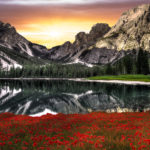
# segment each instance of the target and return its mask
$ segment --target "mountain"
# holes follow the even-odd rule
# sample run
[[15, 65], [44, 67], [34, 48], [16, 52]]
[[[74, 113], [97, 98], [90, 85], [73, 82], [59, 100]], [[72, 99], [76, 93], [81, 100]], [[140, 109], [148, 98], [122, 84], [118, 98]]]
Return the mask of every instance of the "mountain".
[[[35, 44], [29, 41], [19, 34], [14, 27], [7, 23], [0, 22], [0, 64], [2, 68], [9, 68], [13, 66], [16, 67], [23, 67], [21, 66], [28, 63], [37, 64], [44, 64], [46, 60], [49, 64], [51, 61], [55, 62], [59, 62], [68, 64], [79, 63], [86, 65], [90, 67], [95, 64], [98, 65], [102, 65], [113, 64], [117, 62], [123, 58], [129, 55], [135, 59], [135, 56], [139, 53], [137, 53], [139, 49], [148, 50], [146, 51], [150, 52], [150, 4], [142, 5], [135, 8], [131, 9], [124, 13], [122, 15], [116, 25], [110, 28], [108, 24], [100, 23], [94, 25], [89, 33], [81, 32], [77, 34], [73, 43], [68, 41], [61, 45], [52, 48], [48, 50], [47, 48], [41, 45]], [[137, 50], [136, 54], [134, 50]]]
[[19, 52], [21, 53], [19, 53], [13, 49], [10, 49], [6, 47], [0, 46], [0, 69], [2, 68], [4, 70], [11, 70], [9, 69], [13, 67], [16, 68], [21, 68], [25, 65], [29, 65], [33, 64], [36, 65], [34, 64], [39, 65], [43, 65], [48, 62], [46, 61], [48, 60], [37, 58], [39, 57], [34, 57], [27, 55], [29, 54], [24, 55], [26, 54]]
[[[36, 44], [33, 43], [29, 41], [19, 34], [17, 32], [15, 28], [14, 27], [7, 23], [0, 22], [0, 64], [2, 68], [7, 68], [9, 69], [14, 66], [15, 68], [18, 67], [23, 67], [21, 66], [25, 63], [28, 63], [35, 62], [34, 59], [43, 58], [45, 59], [48, 52], [47, 48], [43, 46]], [[36, 62], [39, 61], [38, 59]]]
[[103, 37], [110, 29], [109, 25], [107, 24], [103, 24], [99, 23], [99, 24], [94, 25], [89, 33], [89, 34], [84, 33], [86, 32], [81, 32], [76, 35], [75, 40], [73, 43], [67, 42], [60, 46], [55, 47], [51, 49], [50, 48], [50, 53], [49, 57], [51, 60], [58, 61], [62, 61], [66, 62], [71, 61], [75, 61], [85, 50], [96, 42], [98, 38]]
[[97, 48], [94, 46], [99, 39], [103, 38], [104, 35], [108, 33], [111, 29], [108, 24], [105, 24], [99, 23], [95, 25], [94, 25], [88, 35], [84, 32], [81, 32], [77, 34], [74, 42], [73, 43], [67, 42], [60, 46], [55, 47], [51, 49], [50, 48], [49, 58], [50, 60], [58, 62], [69, 62], [69, 64], [74, 63], [80, 63], [88, 66], [92, 66], [92, 64], [94, 64], [105, 65], [110, 63], [114, 63], [119, 60], [125, 56], [134, 53], [131, 51], [118, 51], [114, 49], [108, 49], [104, 47], [100, 48]]
[[8, 48], [18, 52], [21, 53], [26, 54], [24, 55], [35, 56], [41, 57], [47, 52], [47, 48], [43, 46], [36, 44], [33, 43], [29, 41], [19, 34], [14, 27], [7, 23], [6, 24], [2, 22], [0, 22], [0, 45]]
[[123, 13], [116, 25], [112, 27], [110, 31], [103, 37], [97, 41], [95, 47], [100, 48], [106, 47], [107, 49], [124, 50], [130, 50], [135, 49], [137, 50], [141, 48], [150, 52], [150, 4], [145, 4], [129, 10], [127, 12]]
[[65, 61], [63, 62], [69, 61], [73, 63], [92, 64], [99, 64], [103, 65], [111, 63], [114, 63], [123, 58], [124, 56], [128, 55], [132, 55], [136, 54], [131, 50], [137, 50], [141, 49], [146, 50], [150, 52], [150, 4], [145, 4], [129, 10], [128, 11], [123, 13], [116, 25], [111, 28], [106, 24], [96, 24], [91, 30], [89, 34], [82, 32], [78, 34], [77, 34], [75, 42], [72, 45], [70, 42], [66, 42], [64, 45], [55, 47], [50, 50], [50, 59], [56, 61]]

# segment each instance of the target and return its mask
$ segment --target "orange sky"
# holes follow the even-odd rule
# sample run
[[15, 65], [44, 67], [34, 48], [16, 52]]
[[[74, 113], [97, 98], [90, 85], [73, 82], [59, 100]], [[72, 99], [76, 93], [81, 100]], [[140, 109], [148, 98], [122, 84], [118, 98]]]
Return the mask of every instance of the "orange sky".
[[33, 0], [19, 0], [21, 1], [15, 0], [0, 0], [0, 20], [4, 22], [8, 22], [15, 26], [18, 32], [29, 40], [33, 42], [47, 46], [49, 48], [57, 45], [62, 44], [66, 41], [73, 41], [77, 33], [81, 31], [89, 32], [92, 26], [97, 23], [107, 23], [111, 26], [114, 25], [119, 18], [122, 13], [130, 8], [137, 6], [137, 5], [150, 2], [149, 0], [117, 0], [105, 0], [86, 0], [88, 1], [80, 0], [76, 0], [76, 2], [67, 0]]

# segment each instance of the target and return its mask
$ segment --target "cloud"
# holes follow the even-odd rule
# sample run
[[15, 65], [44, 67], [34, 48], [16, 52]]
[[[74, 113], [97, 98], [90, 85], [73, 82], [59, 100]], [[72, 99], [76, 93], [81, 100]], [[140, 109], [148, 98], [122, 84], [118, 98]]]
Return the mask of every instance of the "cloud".
[[[70, 4], [77, 4], [81, 5], [88, 4], [99, 3], [104, 4], [119, 3], [127, 3], [134, 2], [131, 0], [0, 0], [0, 4], [7, 5], [55, 5]], [[135, 3], [136, 2], [144, 2], [142, 3], [146, 2], [146, 3], [150, 0], [134, 0]]]
[[0, 0], [0, 4], [5, 4], [10, 5], [14, 4], [15, 5], [37, 5], [41, 4], [39, 5], [44, 4], [42, 5], [49, 4], [79, 4], [90, 3], [93, 1], [89, 0], [85, 1], [86, 0], [74, 0], [76, 1], [72, 0], [33, 0], [35, 1], [31, 0], [7, 0], [3, 1], [5, 0]]

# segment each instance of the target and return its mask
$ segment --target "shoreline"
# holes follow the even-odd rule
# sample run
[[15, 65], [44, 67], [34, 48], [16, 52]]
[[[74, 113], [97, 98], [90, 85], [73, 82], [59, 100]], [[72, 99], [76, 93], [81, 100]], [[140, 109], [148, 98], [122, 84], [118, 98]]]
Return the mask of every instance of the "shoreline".
[[21, 80], [19, 81], [24, 80], [62, 80], [66, 81], [64, 80], [69, 81], [84, 82], [90, 82], [105, 83], [119, 84], [134, 85], [150, 85], [150, 82], [138, 81], [121, 80], [89, 80], [85, 78], [0, 78], [0, 80]]
[[71, 78], [0, 78], [0, 80], [69, 80], [73, 78]]
[[133, 85], [149, 85], [150, 87], [150, 82], [139, 81], [135, 81], [121, 80], [80, 80], [80, 82], [85, 82], [83, 81], [87, 82], [91, 82], [102, 83], [106, 83], [119, 84]]

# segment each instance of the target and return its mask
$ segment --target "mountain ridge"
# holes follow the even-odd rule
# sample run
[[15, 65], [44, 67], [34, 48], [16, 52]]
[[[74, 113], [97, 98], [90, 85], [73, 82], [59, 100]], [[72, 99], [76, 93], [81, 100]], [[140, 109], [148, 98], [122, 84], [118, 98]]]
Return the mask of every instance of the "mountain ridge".
[[[89, 33], [81, 32], [77, 34], [73, 43], [68, 41], [61, 45], [54, 47], [49, 50], [44, 46], [37, 44], [31, 42], [18, 33], [14, 27], [7, 23], [0, 22], [0, 63], [3, 68], [7, 68], [7, 66], [11, 67], [15, 66], [20, 68], [23, 64], [15, 60], [14, 57], [10, 57], [10, 55], [18, 54], [20, 58], [25, 57], [26, 60], [32, 59], [34, 58], [37, 62], [40, 60], [45, 60], [49, 62], [47, 63], [54, 62], [58, 62], [68, 64], [76, 63], [80, 63], [83, 65], [89, 64], [92, 65], [102, 65], [113, 64], [128, 55], [135, 55], [135, 51], [134, 53], [133, 50], [137, 50], [142, 49], [150, 52], [150, 4], [145, 4], [129, 10], [123, 13], [116, 25], [110, 28], [108, 24], [102, 23], [98, 23], [94, 25]], [[1, 49], [5, 46], [5, 51]], [[29, 62], [35, 62], [34, 60]]]
[[105, 47], [109, 49], [124, 50], [130, 50], [135, 49], [139, 50], [141, 48], [150, 52], [150, 4], [144, 4], [132, 9], [130, 9], [122, 14], [119, 20], [118, 21], [105, 36], [96, 43], [96, 47], [99, 48]]
[[[77, 42], [78, 44], [77, 49], [75, 45], [72, 49], [72, 46], [70, 42], [68, 42], [61, 46], [54, 48], [52, 48], [50, 53], [51, 53], [50, 59], [63, 62], [70, 61], [73, 63], [81, 62], [83, 63], [96, 64], [105, 65], [111, 63], [111, 64], [116, 62], [121, 59], [125, 56], [130, 54], [132, 55], [135, 53], [131, 50], [137, 50], [142, 49], [147, 51], [150, 52], [150, 14], [150, 4], [144, 4], [129, 10], [123, 13], [116, 25], [111, 28], [106, 26], [108, 24], [101, 24], [102, 25], [107, 29], [107, 32], [102, 35], [98, 34], [98, 35], [94, 40], [94, 41], [91, 40], [90, 42], [87, 39], [87, 34], [83, 32], [78, 33], [77, 35], [74, 44], [73, 42], [73, 46], [79, 38], [81, 42]], [[75, 54], [73, 53], [74, 49], [79, 53]], [[93, 28], [92, 28], [89, 34], [90, 35], [93, 30]], [[94, 27], [99, 26], [100, 24], [96, 24]], [[64, 55], [64, 58], [60, 56]], [[89, 43], [84, 42], [88, 41]], [[63, 52], [65, 52], [65, 56]]]
[[80, 32], [76, 35], [75, 40], [73, 43], [69, 42], [69, 41], [58, 47], [53, 47], [55, 48], [50, 49], [50, 59], [55, 61], [59, 61], [63, 60], [64, 62], [67, 61], [75, 61], [75, 59], [77, 59], [80, 54], [80, 53], [84, 52], [87, 48], [95, 43], [97, 39], [101, 37], [107, 33], [110, 29], [109, 25], [108, 24], [98, 23], [95, 25], [94, 25], [89, 33], [81, 32]]
[[[42, 53], [46, 52], [47, 48], [44, 46], [37, 44], [35, 44], [29, 41], [21, 35], [16, 31], [15, 27], [12, 26], [8, 23], [4, 23], [0, 21], [0, 45], [10, 49], [12, 49], [19, 52], [23, 53], [30, 56], [35, 56], [42, 57], [36, 53], [38, 52], [42, 55]], [[36, 49], [36, 52], [35, 51]]]

